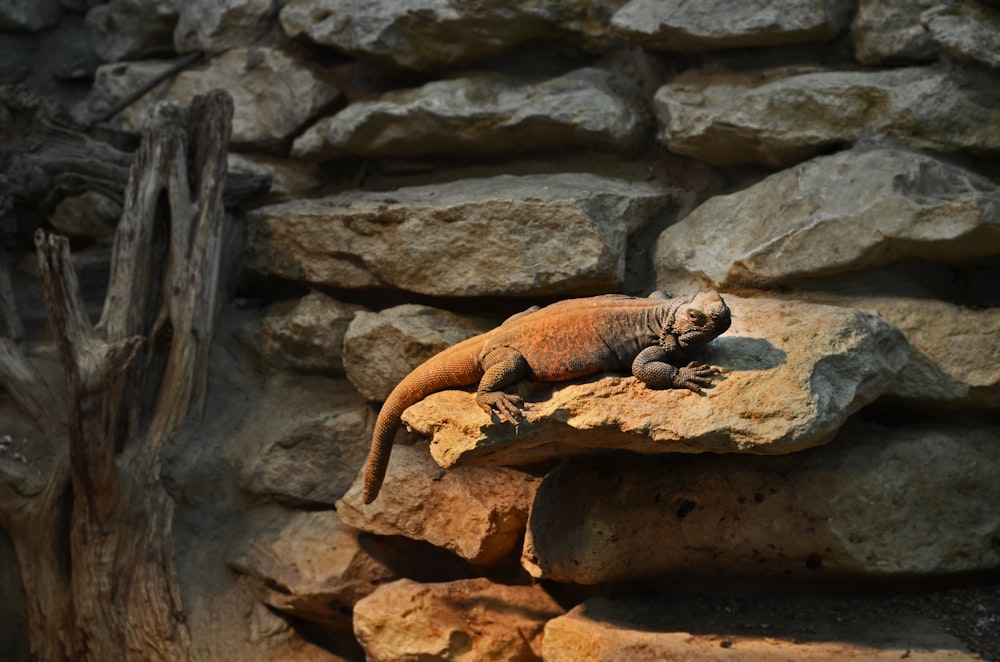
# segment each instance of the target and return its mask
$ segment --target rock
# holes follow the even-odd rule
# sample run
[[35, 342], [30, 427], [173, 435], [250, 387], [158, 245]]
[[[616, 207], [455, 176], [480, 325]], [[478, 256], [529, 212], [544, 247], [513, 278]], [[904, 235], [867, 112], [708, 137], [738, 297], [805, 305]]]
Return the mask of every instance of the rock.
[[383, 586], [355, 606], [354, 629], [369, 662], [394, 662], [398, 660], [449, 660], [455, 662], [497, 660], [541, 660], [542, 632], [546, 621], [564, 612], [541, 588], [534, 586], [503, 586], [482, 578], [445, 583], [421, 584], [404, 579]]
[[613, 16], [612, 25], [624, 38], [651, 49], [669, 51], [704, 51], [734, 48], [755, 47], [830, 40], [839, 35], [847, 26], [855, 3], [844, 0], [783, 0], [778, 2], [733, 4], [722, 1], [690, 3], [679, 0], [631, 0]]
[[271, 363], [300, 370], [330, 374], [344, 374], [344, 338], [351, 321], [365, 309], [359, 305], [339, 302], [319, 292], [313, 291], [301, 299], [274, 304], [260, 323], [260, 346], [262, 355]]
[[101, 244], [113, 236], [122, 210], [120, 205], [97, 192], [90, 191], [80, 195], [63, 198], [56, 207], [48, 221], [55, 230], [64, 235]]
[[940, 623], [926, 618], [902, 615], [872, 617], [860, 614], [848, 604], [844, 609], [845, 617], [832, 621], [819, 614], [811, 618], [810, 602], [800, 599], [786, 599], [788, 606], [777, 613], [746, 610], [734, 616], [728, 604], [726, 614], [686, 606], [683, 610], [673, 609], [665, 613], [666, 604], [652, 599], [591, 598], [568, 613], [548, 622], [545, 627], [543, 649], [545, 662], [594, 662], [627, 659], [631, 662], [650, 662], [666, 660], [765, 662], [788, 660], [835, 662], [860, 660], [885, 661], [904, 659], [925, 662], [940, 662], [978, 659]]
[[59, 0], [15, 0], [11, 2], [0, 3], [0, 30], [36, 32], [53, 26], [58, 23], [62, 10]]
[[241, 475], [241, 483], [245, 490], [253, 494], [269, 496], [280, 502], [296, 507], [314, 508], [320, 505], [331, 506], [347, 492], [364, 461], [374, 425], [374, 416], [367, 406], [357, 404], [349, 408], [337, 407], [323, 402], [313, 414], [292, 418], [274, 434], [268, 436], [266, 442], [254, 456], [246, 458]]
[[178, 19], [179, 3], [175, 0], [113, 0], [106, 4], [98, 5], [87, 12], [86, 23], [94, 49], [103, 62], [117, 62], [131, 59], [138, 60], [167, 55], [173, 52], [173, 32]]
[[723, 166], [755, 164], [779, 167], [789, 166], [866, 135], [890, 132], [906, 147], [941, 152], [964, 151], [970, 155], [987, 158], [1000, 154], [1000, 97], [995, 81], [983, 70], [956, 67], [919, 67], [874, 71], [829, 71], [775, 70], [750, 74], [707, 74], [697, 71], [682, 75], [656, 93], [655, 108], [662, 126], [662, 143], [673, 152]]
[[990, 506], [1000, 495], [997, 448], [1000, 427], [956, 424], [889, 428], [853, 421], [826, 447], [780, 457], [708, 456], [674, 456], [570, 461], [550, 473], [540, 486], [531, 512], [522, 563], [534, 577], [586, 584], [684, 575], [772, 577], [795, 581], [829, 581], [852, 576], [869, 578], [939, 576], [1000, 568], [1000, 551], [994, 543], [1000, 531], [1000, 513]]
[[652, 117], [636, 86], [626, 76], [590, 67], [536, 84], [507, 78], [463, 78], [431, 82], [417, 89], [386, 93], [377, 101], [353, 103], [332, 117], [321, 120], [295, 141], [292, 153], [297, 158], [327, 158], [350, 155], [373, 157], [405, 157], [450, 155], [475, 156], [501, 156], [561, 149], [593, 149], [629, 153], [643, 149], [652, 131]]
[[243, 174], [251, 176], [266, 177], [270, 180], [270, 188], [266, 194], [253, 200], [253, 206], [261, 206], [265, 204], [272, 204], [314, 195], [319, 186], [316, 176], [315, 164], [306, 163], [296, 159], [280, 158], [265, 154], [246, 154], [228, 153], [229, 172], [233, 174]]
[[395, 287], [432, 296], [529, 295], [586, 294], [621, 289], [626, 272], [626, 249], [629, 236], [650, 222], [666, 218], [681, 201], [680, 191], [587, 174], [566, 173], [550, 175], [502, 176], [399, 189], [391, 192], [355, 192], [261, 208], [250, 214], [247, 266], [262, 272], [294, 280], [341, 288]]
[[852, 29], [856, 59], [861, 63], [868, 66], [929, 62], [937, 57], [939, 50], [921, 20], [922, 13], [931, 8], [943, 4], [943, 0], [859, 0], [858, 9]]
[[448, 347], [493, 328], [487, 321], [458, 315], [445, 310], [414, 304], [405, 304], [377, 312], [360, 312], [355, 316], [347, 330], [344, 341], [345, 365], [348, 377], [363, 396], [372, 401], [382, 402], [402, 379], [424, 361]]
[[334, 630], [351, 631], [351, 610], [356, 602], [373, 592], [378, 585], [396, 578], [391, 570], [369, 555], [359, 543], [357, 533], [341, 523], [334, 511], [292, 512], [276, 527], [259, 532], [243, 552], [228, 564], [236, 571], [259, 579], [265, 588], [265, 603], [283, 613], [310, 621]]
[[[250, 149], [277, 148], [321, 111], [337, 100], [341, 94], [337, 89], [321, 80], [302, 64], [282, 51], [271, 48], [254, 48], [233, 49], [212, 59], [208, 63], [183, 71], [119, 113], [112, 122], [115, 127], [128, 133], [139, 133], [154, 103], [162, 97], [188, 105], [194, 97], [218, 88], [226, 89], [233, 97], [235, 106], [232, 130], [232, 147]], [[97, 115], [170, 66], [170, 61], [145, 61], [104, 65], [98, 69], [94, 87], [88, 102], [77, 114]]]
[[941, 49], [956, 60], [977, 62], [996, 69], [1000, 69], [1000, 15], [995, 10], [990, 11], [970, 1], [957, 4], [949, 4], [928, 10], [921, 15], [921, 21], [927, 28], [932, 38]]
[[272, 0], [194, 0], [182, 4], [173, 37], [173, 44], [178, 53], [201, 50], [210, 53], [218, 53], [252, 44], [268, 30], [270, 21], [276, 13], [276, 3]]
[[891, 147], [853, 149], [815, 159], [773, 175], [742, 191], [709, 199], [687, 217], [660, 234], [655, 260], [659, 288], [688, 287], [694, 283], [726, 289], [743, 286], [770, 288], [862, 271], [910, 258], [947, 263], [1000, 254], [1000, 188], [989, 179], [938, 158]]
[[355, 0], [292, 0], [281, 10], [280, 19], [285, 33], [291, 38], [304, 38], [349, 54], [375, 60], [388, 65], [421, 71], [437, 71], [457, 68], [509, 50], [526, 41], [576, 33], [603, 33], [606, 21], [601, 19], [622, 4], [623, 0], [596, 2], [592, 0], [519, 0], [503, 3], [486, 0], [401, 0], [390, 3], [374, 3]]
[[788, 453], [828, 442], [849, 415], [890, 389], [909, 352], [900, 331], [874, 314], [834, 307], [726, 295], [733, 317], [732, 328], [696, 356], [699, 360], [722, 368], [726, 374], [702, 397], [684, 389], [650, 390], [632, 377], [605, 377], [549, 386], [522, 381], [518, 389], [528, 404], [523, 421], [516, 427], [492, 422], [474, 402], [474, 393], [442, 390], [407, 409], [402, 419], [417, 432], [431, 436], [431, 454], [443, 468], [467, 463], [518, 465], [600, 449], [620, 449], [643, 453], [689, 452]]
[[425, 445], [405, 446], [399, 445], [394, 450], [379, 498], [365, 506], [361, 497], [361, 481], [357, 481], [337, 505], [337, 510], [344, 523], [367, 532], [382, 535], [399, 535], [427, 542], [450, 551], [476, 565], [484, 566], [496, 564], [508, 557], [521, 542], [530, 506], [539, 482], [535, 477], [513, 469], [485, 467], [464, 467], [445, 472], [434, 463]]

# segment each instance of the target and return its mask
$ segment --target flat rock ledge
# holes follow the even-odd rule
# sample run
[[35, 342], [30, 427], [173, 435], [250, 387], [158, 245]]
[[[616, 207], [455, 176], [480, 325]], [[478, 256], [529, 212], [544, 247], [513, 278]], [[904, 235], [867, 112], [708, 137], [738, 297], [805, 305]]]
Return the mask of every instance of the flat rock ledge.
[[826, 443], [850, 414], [888, 390], [908, 357], [908, 346], [899, 330], [874, 313], [822, 305], [725, 296], [733, 312], [733, 327], [700, 353], [700, 360], [723, 368], [725, 374], [703, 397], [685, 390], [652, 391], [633, 378], [608, 376], [554, 386], [522, 382], [520, 392], [528, 404], [524, 421], [516, 429], [508, 424], [491, 423], [468, 391], [442, 391], [407, 409], [403, 419], [413, 430], [431, 437], [430, 452], [442, 468], [471, 463], [518, 465], [600, 449], [623, 449], [642, 453], [693, 452], [787, 453]]

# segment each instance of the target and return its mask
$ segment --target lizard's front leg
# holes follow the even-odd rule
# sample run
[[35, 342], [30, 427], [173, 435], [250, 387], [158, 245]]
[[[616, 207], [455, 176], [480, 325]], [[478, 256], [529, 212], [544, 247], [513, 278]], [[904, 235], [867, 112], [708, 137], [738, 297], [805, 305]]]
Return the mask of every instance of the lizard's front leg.
[[686, 388], [697, 393], [701, 394], [703, 388], [709, 388], [713, 386], [712, 375], [722, 374], [718, 368], [693, 361], [683, 367], [679, 368], [667, 362], [669, 357], [668, 352], [659, 346], [652, 346], [646, 348], [639, 353], [633, 362], [632, 369], [632, 374], [651, 388], [657, 389], [676, 388]]
[[476, 401], [491, 417], [495, 415], [501, 420], [515, 425], [520, 420], [523, 401], [519, 396], [503, 392], [504, 388], [514, 384], [523, 379], [527, 370], [527, 362], [518, 351], [510, 347], [500, 347], [491, 351], [482, 360], [484, 373], [477, 390]]

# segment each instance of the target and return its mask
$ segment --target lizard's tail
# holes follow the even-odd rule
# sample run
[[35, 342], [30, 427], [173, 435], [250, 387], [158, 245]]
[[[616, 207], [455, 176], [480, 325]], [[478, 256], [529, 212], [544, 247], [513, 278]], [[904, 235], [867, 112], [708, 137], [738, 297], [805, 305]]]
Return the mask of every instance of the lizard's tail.
[[403, 412], [409, 407], [432, 393], [450, 388], [472, 385], [478, 383], [483, 374], [479, 358], [479, 352], [486, 338], [486, 334], [470, 338], [447, 349], [429, 359], [416, 368], [395, 387], [386, 400], [376, 420], [371, 446], [366, 463], [363, 490], [363, 503], [371, 503], [377, 496], [384, 479], [394, 438], [400, 425]]

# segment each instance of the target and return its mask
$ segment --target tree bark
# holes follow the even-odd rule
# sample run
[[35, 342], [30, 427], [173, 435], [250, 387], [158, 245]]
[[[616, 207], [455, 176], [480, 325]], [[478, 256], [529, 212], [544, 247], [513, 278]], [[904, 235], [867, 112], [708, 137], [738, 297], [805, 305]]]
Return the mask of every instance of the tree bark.
[[[222, 201], [233, 100], [219, 90], [195, 101], [187, 114], [175, 104], [160, 103], [132, 165], [113, 253], [109, 286], [100, 322], [93, 326], [84, 312], [66, 238], [35, 232], [42, 288], [64, 371], [67, 391], [67, 442], [57, 443], [47, 487], [26, 498], [7, 485], [0, 485], [0, 514], [14, 541], [29, 602], [29, 623], [33, 653], [39, 660], [134, 660], [171, 662], [187, 660], [190, 643], [175, 567], [172, 530], [174, 505], [160, 478], [159, 451], [191, 413], [201, 414], [207, 380], [208, 351], [215, 327], [222, 238], [227, 223]], [[0, 379], [27, 415], [44, 426], [50, 402], [13, 342], [0, 343], [0, 359], [12, 358]], [[163, 214], [163, 198], [169, 203], [169, 215]], [[41, 601], [42, 592], [60, 597]]]

